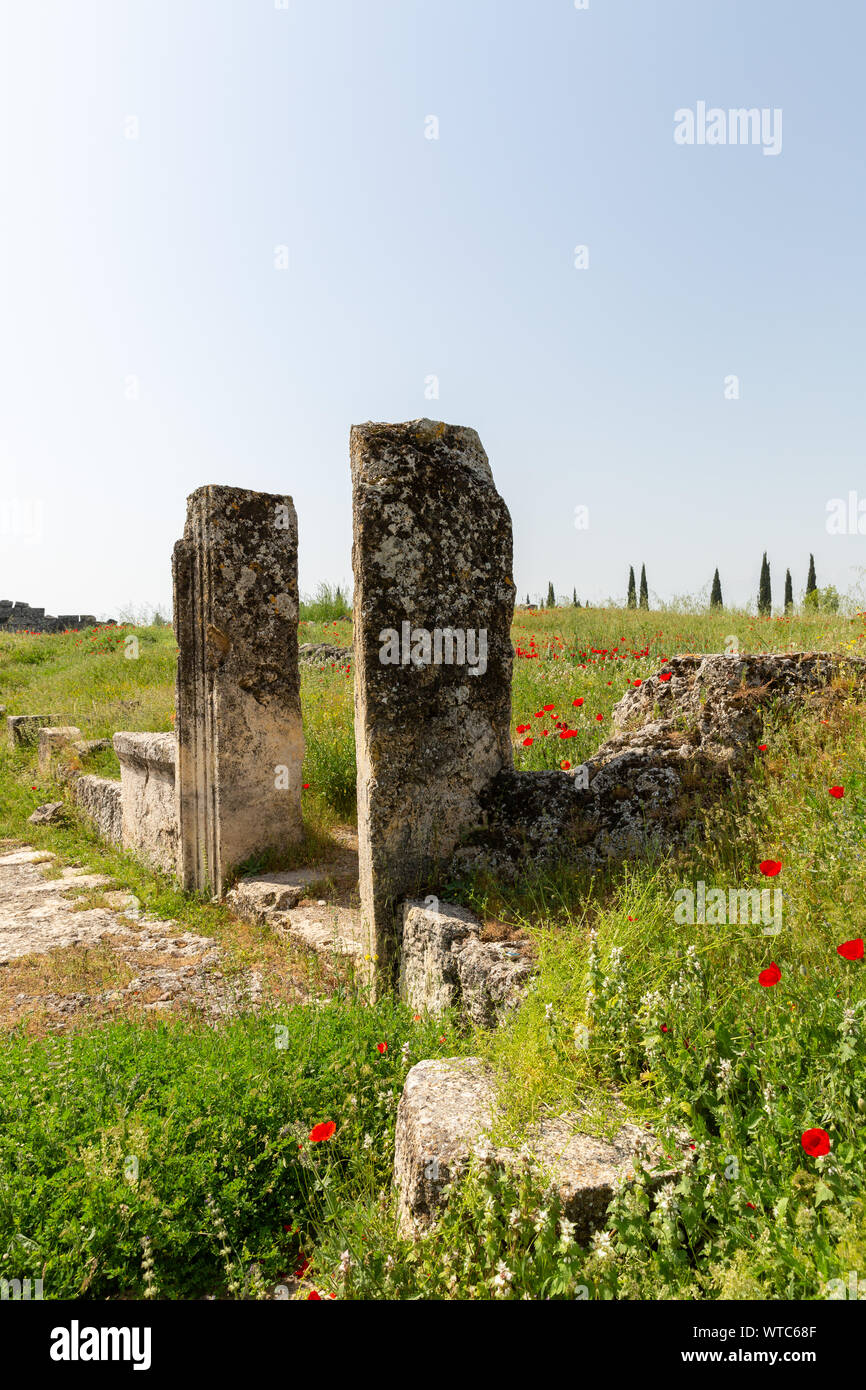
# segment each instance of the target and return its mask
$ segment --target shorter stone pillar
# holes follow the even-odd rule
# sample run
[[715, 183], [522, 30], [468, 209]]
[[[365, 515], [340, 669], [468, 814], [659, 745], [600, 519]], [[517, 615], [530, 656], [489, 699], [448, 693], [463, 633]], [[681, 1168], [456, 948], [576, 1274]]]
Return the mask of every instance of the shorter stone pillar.
[[209, 484], [189, 496], [185, 532], [174, 551], [174, 621], [179, 650], [176, 687], [177, 781], [179, 843], [178, 872], [184, 886], [222, 896], [231, 869], [261, 851], [284, 848], [301, 837], [301, 768], [303, 755], [298, 650], [297, 524], [292, 498]]
[[507, 508], [496, 489], [487, 457], [475, 430], [424, 420], [401, 424], [366, 424], [352, 428], [355, 693], [360, 891], [369, 955], [376, 959], [379, 984], [394, 984], [399, 905], [402, 899], [427, 892], [464, 833], [480, 819], [479, 798], [500, 770], [513, 766], [510, 733], [512, 650], [510, 632], [514, 601], [511, 522]]

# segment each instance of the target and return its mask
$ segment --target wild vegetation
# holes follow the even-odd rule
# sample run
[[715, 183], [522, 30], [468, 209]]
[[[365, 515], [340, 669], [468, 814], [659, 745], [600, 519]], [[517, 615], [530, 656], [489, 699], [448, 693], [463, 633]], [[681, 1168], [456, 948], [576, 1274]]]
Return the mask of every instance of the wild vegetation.
[[[0, 966], [0, 1277], [43, 1277], [46, 1297], [255, 1297], [281, 1283], [301, 1298], [823, 1298], [830, 1280], [866, 1267], [866, 1057], [862, 903], [866, 889], [866, 700], [842, 679], [793, 717], [767, 710], [764, 745], [749, 775], [724, 805], [710, 809], [688, 848], [591, 876], [565, 865], [525, 874], [514, 887], [478, 878], [438, 886], [443, 895], [526, 931], [538, 956], [539, 973], [523, 1008], [493, 1034], [415, 1016], [392, 999], [370, 1005], [352, 981], [285, 956], [266, 930], [236, 924], [226, 909], [182, 893], [167, 879], [104, 845], [73, 815], [62, 827], [29, 827], [26, 816], [59, 790], [40, 780], [32, 754], [0, 750], [0, 835], [106, 871], [152, 910], [217, 937], [234, 967], [261, 963], [270, 982], [261, 1011], [212, 1026], [191, 1017], [161, 1021], [130, 1008], [51, 1032], [38, 1014], [12, 1022], [13, 973], [55, 969], [42, 959]], [[503, 1137], [518, 1137], [545, 1110], [582, 1111], [588, 1127], [609, 1127], [614, 1096], [657, 1128], [680, 1175], [652, 1205], [642, 1171], [616, 1195], [606, 1228], [587, 1249], [575, 1246], [545, 1178], [529, 1166], [507, 1178], [480, 1156], [431, 1234], [415, 1242], [398, 1236], [390, 1181], [396, 1104], [408, 1068], [421, 1058], [465, 1054], [487, 1056], [503, 1083]], [[866, 655], [865, 623], [810, 605], [774, 619], [713, 607], [660, 613], [640, 608], [517, 610], [514, 625], [513, 741], [518, 768], [577, 766], [608, 736], [613, 706], [627, 688], [678, 652], [831, 650]], [[0, 635], [0, 699], [9, 713], [51, 711], [95, 738], [126, 729], [171, 729], [175, 646], [170, 629], [149, 627], [39, 637]], [[308, 857], [319, 855], [336, 825], [353, 817], [352, 674], [335, 664], [302, 670]], [[678, 924], [675, 893], [700, 881], [727, 889], [778, 887], [784, 895], [783, 931], [770, 937], [753, 925]], [[300, 640], [350, 646], [351, 623], [331, 608], [304, 617]], [[291, 1003], [290, 971], [301, 971], [313, 1001]], [[112, 753], [105, 753], [95, 769], [118, 775]]]

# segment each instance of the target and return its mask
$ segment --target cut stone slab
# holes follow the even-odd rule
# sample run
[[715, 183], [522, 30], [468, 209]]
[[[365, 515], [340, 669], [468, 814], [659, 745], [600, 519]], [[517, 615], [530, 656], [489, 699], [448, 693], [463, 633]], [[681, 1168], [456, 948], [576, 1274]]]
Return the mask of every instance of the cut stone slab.
[[326, 956], [348, 956], [362, 962], [366, 953], [366, 940], [362, 929], [360, 912], [356, 909], [331, 905], [318, 905], [314, 907], [299, 907], [283, 915], [280, 920], [274, 922], [276, 929], [286, 940]]
[[53, 755], [66, 746], [82, 738], [81, 730], [74, 726], [45, 726], [38, 729], [38, 761], [40, 772], [47, 772], [50, 767]]
[[432, 895], [422, 901], [416, 900], [403, 903], [399, 959], [399, 996], [414, 1010], [437, 1016], [452, 1007], [460, 1008], [474, 1023], [490, 1027], [520, 1003], [536, 966], [527, 954], [513, 946], [481, 941], [482, 923], [464, 907], [442, 902]]
[[[498, 1113], [493, 1071], [479, 1058], [456, 1058], [422, 1061], [409, 1070], [397, 1111], [393, 1181], [398, 1194], [401, 1229], [408, 1234], [428, 1228], [439, 1212], [445, 1187], [459, 1180], [473, 1152], [479, 1145], [487, 1149], [493, 1161], [505, 1167], [517, 1166], [522, 1158], [513, 1148], [493, 1146], [487, 1138]], [[652, 1136], [641, 1127], [623, 1121], [612, 1142], [581, 1132], [579, 1116], [545, 1119], [527, 1131], [523, 1147], [546, 1172], [559, 1193], [564, 1215], [575, 1224], [574, 1240], [586, 1244], [595, 1229], [603, 1225], [616, 1185], [627, 1180], [639, 1151], [645, 1167], [660, 1169], [665, 1156]], [[667, 1168], [654, 1174], [653, 1183], [656, 1187], [677, 1177], [677, 1169]]]
[[8, 745], [12, 748], [36, 743], [40, 729], [44, 727], [61, 725], [61, 717], [57, 715], [19, 715], [15, 716], [7, 716]]
[[284, 848], [302, 838], [301, 769], [303, 755], [298, 648], [297, 519], [291, 497], [209, 484], [188, 497], [184, 536], [175, 546], [173, 563], [175, 632], [179, 648], [176, 687], [178, 752], [177, 779], [180, 876], [185, 887], [221, 896], [231, 868], [259, 852]]
[[510, 632], [514, 603], [511, 520], [476, 431], [423, 419], [401, 424], [369, 423], [352, 427], [350, 445], [353, 492], [354, 651], [360, 891], [371, 956], [377, 959], [376, 988], [395, 983], [400, 902], [430, 883], [456, 847], [464, 830], [479, 823], [479, 796], [500, 771], [513, 765], [510, 731], [512, 651]]
[[273, 913], [282, 913], [293, 910], [314, 885], [325, 883], [334, 878], [342, 877], [346, 871], [346, 863], [324, 865], [258, 875], [241, 879], [226, 896], [227, 905], [244, 920], [259, 925], [266, 924]]

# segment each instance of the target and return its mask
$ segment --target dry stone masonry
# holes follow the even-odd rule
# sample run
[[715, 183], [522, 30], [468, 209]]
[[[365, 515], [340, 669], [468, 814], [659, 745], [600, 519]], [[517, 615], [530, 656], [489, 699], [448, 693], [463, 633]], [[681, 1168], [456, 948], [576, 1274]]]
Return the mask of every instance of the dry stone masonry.
[[571, 772], [504, 770], [482, 793], [478, 823], [452, 857], [451, 871], [458, 874], [481, 868], [512, 880], [529, 865], [562, 857], [592, 869], [639, 854], [664, 852], [682, 843], [700, 825], [701, 807], [727, 793], [734, 778], [747, 773], [762, 736], [764, 712], [772, 703], [787, 710], [822, 695], [837, 677], [866, 682], [866, 661], [819, 653], [686, 656], [672, 658], [658, 674], [629, 689], [613, 710], [614, 733], [585, 764], [587, 786]]
[[355, 713], [361, 902], [370, 955], [377, 960], [380, 984], [394, 980], [400, 901], [421, 888], [453, 852], [465, 830], [478, 822], [481, 795], [500, 771], [511, 767], [510, 716], [512, 653], [510, 630], [514, 602], [511, 520], [496, 489], [487, 457], [475, 430], [423, 419], [399, 425], [370, 423], [352, 428]]
[[176, 720], [178, 743], [177, 790], [180, 876], [185, 886], [221, 895], [230, 869], [267, 847], [281, 849], [301, 837], [301, 767], [303, 752], [298, 655], [297, 521], [291, 498], [213, 485], [201, 488], [189, 497], [185, 531], [174, 552], [174, 621], [179, 650], [177, 679]]
[[[57, 617], [46, 615], [44, 608], [34, 608], [23, 602], [0, 599], [0, 631], [44, 633], [55, 633], [82, 629], [96, 624], [96, 616], [85, 614], [68, 614]], [[116, 625], [114, 619], [107, 621], [106, 625]]]

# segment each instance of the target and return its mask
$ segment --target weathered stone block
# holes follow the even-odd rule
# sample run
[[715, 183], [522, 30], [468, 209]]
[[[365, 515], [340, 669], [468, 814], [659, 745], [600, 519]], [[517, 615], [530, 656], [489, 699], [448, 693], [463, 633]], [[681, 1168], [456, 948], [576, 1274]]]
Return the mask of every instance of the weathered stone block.
[[61, 717], [57, 715], [19, 715], [15, 716], [7, 716], [7, 726], [9, 745], [13, 748], [17, 746], [31, 745], [37, 742], [39, 730], [47, 726], [59, 726], [61, 722]]
[[70, 784], [72, 799], [86, 816], [93, 821], [101, 836], [108, 841], [119, 844], [122, 840], [122, 817], [121, 782], [91, 775], [84, 775], [75, 778]]
[[[506, 1146], [494, 1147], [487, 1137], [499, 1113], [493, 1071], [478, 1057], [421, 1061], [409, 1071], [398, 1107], [395, 1138], [394, 1185], [399, 1195], [400, 1224], [405, 1233], [426, 1228], [436, 1218], [445, 1188], [460, 1179], [474, 1149], [484, 1147], [491, 1161], [508, 1168], [521, 1162], [520, 1154]], [[527, 1132], [523, 1149], [556, 1186], [566, 1218], [575, 1223], [574, 1240], [584, 1244], [604, 1221], [616, 1184], [627, 1180], [639, 1153], [645, 1166], [654, 1170], [654, 1187], [677, 1177], [676, 1169], [665, 1167], [665, 1157], [654, 1138], [639, 1126], [623, 1121], [611, 1141], [583, 1132], [577, 1115], [542, 1120]]]
[[81, 730], [74, 726], [63, 726], [57, 727], [48, 726], [38, 729], [38, 760], [40, 772], [48, 772], [53, 755], [65, 746], [82, 738]]
[[123, 847], [139, 854], [163, 870], [173, 873], [177, 871], [178, 841], [175, 775], [177, 752], [177, 739], [173, 733], [119, 732], [114, 735], [113, 746], [121, 766], [121, 834]]
[[478, 821], [480, 793], [503, 767], [511, 767], [510, 716], [512, 651], [510, 629], [514, 600], [511, 521], [495, 486], [487, 457], [475, 430], [424, 420], [401, 424], [366, 424], [352, 428], [355, 701], [361, 901], [372, 957], [378, 957], [378, 983], [394, 982], [399, 901], [435, 881], [435, 872], [449, 857], [465, 828]]
[[177, 683], [179, 871], [185, 886], [222, 894], [230, 869], [261, 850], [283, 848], [301, 837], [301, 768], [303, 753], [298, 655], [297, 520], [291, 498], [220, 486], [205, 486], [189, 497], [185, 531], [174, 552], [174, 616], [179, 649]]
[[57, 823], [64, 819], [65, 807], [64, 802], [51, 802], [39, 806], [28, 818], [28, 822], [35, 825], [43, 825]]
[[439, 1015], [451, 1007], [461, 1009], [474, 1023], [489, 1027], [519, 1003], [534, 969], [533, 963], [520, 949], [480, 940], [482, 924], [466, 909], [428, 897], [424, 902], [410, 901], [403, 904], [399, 957], [399, 988], [401, 998], [416, 1011]]

